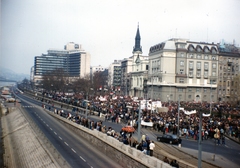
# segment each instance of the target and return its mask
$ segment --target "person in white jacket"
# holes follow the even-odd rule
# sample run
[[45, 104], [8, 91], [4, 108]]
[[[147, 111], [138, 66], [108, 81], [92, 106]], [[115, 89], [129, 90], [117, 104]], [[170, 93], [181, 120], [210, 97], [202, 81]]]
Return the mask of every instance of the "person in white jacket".
[[150, 152], [150, 156], [153, 156], [153, 151], [155, 147], [154, 141], [151, 141], [150, 145], [149, 143]]

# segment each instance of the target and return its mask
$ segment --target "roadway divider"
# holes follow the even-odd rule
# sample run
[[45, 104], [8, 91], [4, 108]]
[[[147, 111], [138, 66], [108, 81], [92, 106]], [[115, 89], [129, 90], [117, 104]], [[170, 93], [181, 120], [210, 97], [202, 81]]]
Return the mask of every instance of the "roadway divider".
[[118, 140], [113, 137], [103, 133], [97, 130], [92, 130], [83, 126], [66, 119], [46, 109], [45, 110], [46, 112], [57, 119], [68, 128], [78, 135], [84, 138], [88, 142], [90, 143], [103, 153], [105, 155], [112, 159], [124, 167], [153, 168], [171, 168], [172, 166], [154, 157], [149, 156], [138, 150], [137, 149], [124, 144]]

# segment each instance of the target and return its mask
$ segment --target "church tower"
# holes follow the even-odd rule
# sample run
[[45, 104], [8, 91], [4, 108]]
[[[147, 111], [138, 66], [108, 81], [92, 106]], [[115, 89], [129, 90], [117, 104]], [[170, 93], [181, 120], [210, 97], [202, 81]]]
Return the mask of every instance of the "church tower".
[[133, 48], [133, 54], [140, 54], [141, 56], [142, 52], [142, 48], [140, 44], [141, 40], [139, 29], [139, 24], [137, 30], [137, 31], [135, 39], [135, 46]]

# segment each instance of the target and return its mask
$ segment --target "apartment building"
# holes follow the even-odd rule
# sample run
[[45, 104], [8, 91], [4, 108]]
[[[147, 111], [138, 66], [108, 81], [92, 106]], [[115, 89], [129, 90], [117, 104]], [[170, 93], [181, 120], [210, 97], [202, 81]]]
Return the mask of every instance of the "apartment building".
[[233, 104], [239, 104], [240, 99], [239, 94], [240, 96], [240, 77], [239, 79], [240, 73], [240, 50], [233, 44], [227, 44], [222, 41], [222, 42], [218, 44], [219, 56], [219, 72], [218, 93], [218, 97], [220, 102], [227, 102]]
[[149, 97], [163, 101], [190, 101], [201, 102], [206, 101], [210, 102], [218, 100], [217, 95], [218, 71], [218, 48], [216, 44], [210, 43], [189, 41], [186, 39], [170, 39], [150, 47], [149, 54], [149, 61], [148, 80], [147, 84], [148, 90], [148, 97]]

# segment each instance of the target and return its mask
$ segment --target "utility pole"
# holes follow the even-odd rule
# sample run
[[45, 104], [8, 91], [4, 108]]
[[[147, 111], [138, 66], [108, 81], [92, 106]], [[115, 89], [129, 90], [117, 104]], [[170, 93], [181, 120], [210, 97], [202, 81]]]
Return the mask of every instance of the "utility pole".
[[177, 131], [177, 135], [180, 136], [179, 133], [179, 120], [180, 106], [180, 99], [179, 101], [180, 98], [178, 96], [178, 124]]
[[202, 113], [200, 108], [201, 108], [200, 106], [199, 111], [199, 132], [198, 147], [198, 168], [202, 168]]
[[141, 117], [140, 116], [142, 112], [141, 109], [141, 101], [139, 101], [139, 106], [138, 119], [138, 141], [140, 144], [141, 134]]
[[88, 118], [87, 114], [88, 115], [87, 113], [88, 103], [88, 94], [87, 92], [86, 99], [86, 108], [85, 115], [86, 119]]

